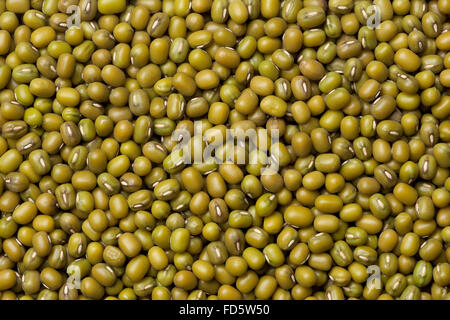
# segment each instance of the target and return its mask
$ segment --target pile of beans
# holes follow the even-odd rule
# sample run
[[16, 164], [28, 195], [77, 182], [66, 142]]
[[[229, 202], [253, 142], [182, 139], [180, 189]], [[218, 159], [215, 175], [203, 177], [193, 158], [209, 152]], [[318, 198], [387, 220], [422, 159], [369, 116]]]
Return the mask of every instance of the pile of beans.
[[[0, 0], [0, 299], [154, 299], [296, 299], [318, 300], [365, 299], [450, 300], [450, 96], [450, 0], [132, 0]], [[256, 150], [249, 152], [249, 139], [236, 147], [230, 159], [224, 162], [226, 145], [218, 142], [228, 132], [243, 132], [256, 131]], [[202, 161], [189, 163], [184, 156], [187, 150], [202, 149], [215, 145], [215, 153]], [[175, 133], [179, 128], [192, 136], [183, 149]], [[268, 170], [268, 164], [277, 164], [278, 170]], [[242, 155], [245, 163], [234, 161]], [[279, 141], [270, 139], [277, 132]]]

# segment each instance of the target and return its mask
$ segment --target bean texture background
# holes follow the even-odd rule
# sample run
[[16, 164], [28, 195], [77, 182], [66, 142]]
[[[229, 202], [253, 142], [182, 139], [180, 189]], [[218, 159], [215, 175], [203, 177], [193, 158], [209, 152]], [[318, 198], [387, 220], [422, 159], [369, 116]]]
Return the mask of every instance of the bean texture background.
[[334, 300], [450, 300], [450, 0], [131, 0], [0, 0], [0, 300], [150, 299], [155, 300], [217, 299]]

